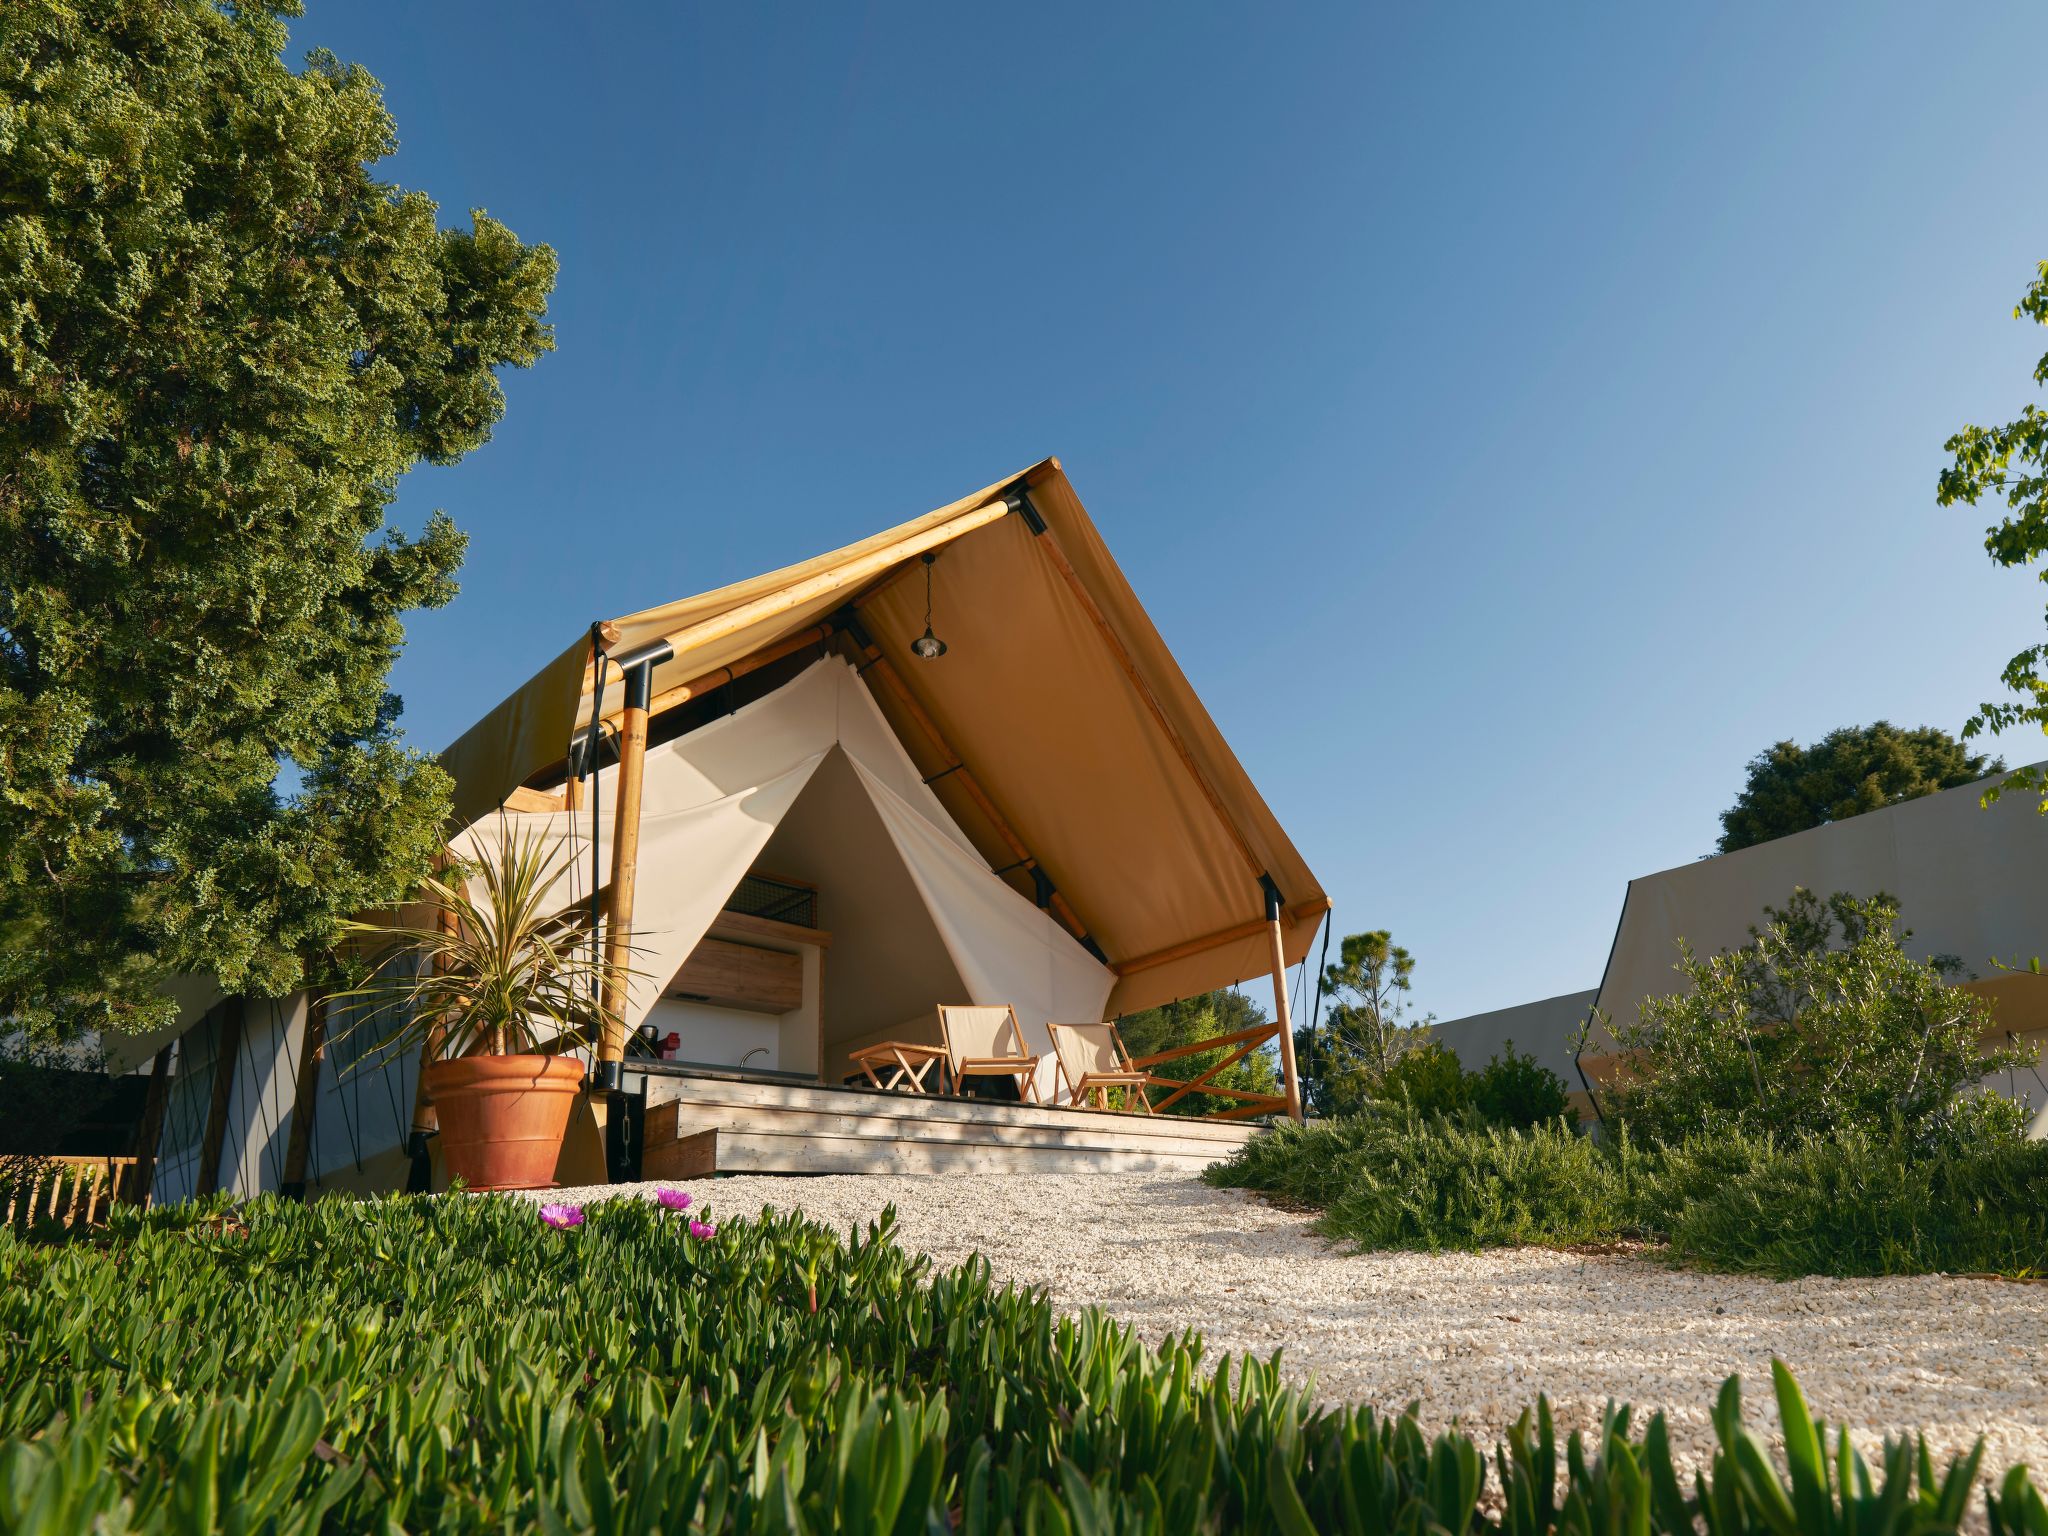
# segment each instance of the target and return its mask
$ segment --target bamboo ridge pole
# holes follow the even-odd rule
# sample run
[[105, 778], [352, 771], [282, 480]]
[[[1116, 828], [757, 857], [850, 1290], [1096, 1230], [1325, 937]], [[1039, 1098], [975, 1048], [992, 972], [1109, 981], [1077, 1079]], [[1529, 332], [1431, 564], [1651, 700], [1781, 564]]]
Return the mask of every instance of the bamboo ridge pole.
[[[1011, 508], [1000, 498], [893, 544], [699, 622], [658, 637], [680, 656], [754, 625], [866, 581], [894, 566], [1007, 516]], [[587, 696], [593, 689], [588, 677], [582, 691]]]
[[[831, 624], [818, 624], [776, 642], [732, 663], [662, 690], [651, 697], [648, 707], [650, 717], [662, 714], [709, 690], [736, 680], [812, 645], [824, 643], [833, 634]], [[622, 718], [625, 709], [621, 707], [606, 712], [604, 717], [608, 724]]]

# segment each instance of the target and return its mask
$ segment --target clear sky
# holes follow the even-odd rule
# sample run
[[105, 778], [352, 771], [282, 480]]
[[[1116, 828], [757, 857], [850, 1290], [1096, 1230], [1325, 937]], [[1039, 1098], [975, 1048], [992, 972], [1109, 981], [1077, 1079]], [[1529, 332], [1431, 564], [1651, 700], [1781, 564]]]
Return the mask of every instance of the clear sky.
[[[2041, 588], [1982, 554], [1984, 512], [1933, 505], [1941, 442], [1960, 422], [2009, 418], [2048, 335], [2009, 316], [2048, 240], [2048, 201], [2031, 191], [2048, 12], [2029, 7], [1361, 7], [541, 4], [311, 0], [297, 42], [328, 46], [381, 78], [403, 142], [386, 174], [439, 200], [450, 223], [477, 205], [561, 253], [556, 354], [512, 377], [497, 439], [459, 466], [410, 475], [397, 514], [409, 526], [440, 505], [473, 537], [459, 600], [416, 621], [396, 678], [414, 743], [438, 749], [590, 622], [836, 547], [1055, 453], [1218, 722], [1334, 897], [1339, 933], [1387, 926], [1418, 955], [1417, 1003], [1446, 1017], [1597, 984], [1627, 880], [1707, 853], [1753, 753], [1872, 718], [1957, 729], [2011, 653], [2041, 636]], [[2000, 744], [2014, 762], [2048, 755], [2038, 737]]]

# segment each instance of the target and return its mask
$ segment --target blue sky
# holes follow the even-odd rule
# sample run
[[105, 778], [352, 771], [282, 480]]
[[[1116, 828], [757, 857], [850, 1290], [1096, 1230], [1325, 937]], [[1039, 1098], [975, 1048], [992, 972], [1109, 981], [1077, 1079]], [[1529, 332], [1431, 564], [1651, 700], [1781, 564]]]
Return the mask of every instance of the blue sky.
[[[460, 599], [415, 621], [396, 679], [414, 742], [438, 749], [588, 623], [834, 547], [1056, 453], [1227, 736], [1335, 898], [1339, 932], [1387, 926], [1418, 955], [1417, 1004], [1446, 1017], [1596, 984], [1628, 879], [1705, 854], [1755, 752], [1876, 718], [1955, 729], [2041, 625], [2041, 589], [1982, 554], [1983, 512], [1933, 505], [1941, 442], [1961, 422], [2010, 416], [2048, 335], [2009, 316], [2048, 240], [2048, 204], [2028, 195], [2048, 13], [2024, 8], [1598, 8], [537, 5], [311, 0], [294, 46], [326, 45], [381, 78], [403, 142], [386, 174], [439, 200], [450, 223], [477, 205], [560, 252], [556, 353], [507, 381], [510, 406], [493, 442], [460, 465], [408, 476], [396, 514], [409, 526], [440, 505], [473, 537]], [[2014, 762], [2048, 755], [2037, 737], [2000, 744]]]

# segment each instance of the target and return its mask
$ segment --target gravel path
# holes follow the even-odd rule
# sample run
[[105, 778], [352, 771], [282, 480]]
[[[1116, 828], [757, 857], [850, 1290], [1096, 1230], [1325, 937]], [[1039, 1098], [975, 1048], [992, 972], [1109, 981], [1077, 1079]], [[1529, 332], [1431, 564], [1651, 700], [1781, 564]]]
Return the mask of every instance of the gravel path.
[[[794, 1207], [840, 1231], [896, 1205], [899, 1241], [948, 1267], [980, 1251], [1000, 1278], [1045, 1288], [1060, 1307], [1100, 1306], [1151, 1338], [1194, 1327], [1215, 1351], [1273, 1354], [1323, 1397], [1396, 1409], [1419, 1398], [1428, 1425], [1459, 1421], [1483, 1444], [1545, 1390], [1567, 1426], [1594, 1427], [1608, 1397], [1668, 1413], [1676, 1449], [1689, 1461], [1712, 1449], [1707, 1411], [1723, 1377], [1740, 1372], [1752, 1423], [1775, 1418], [1768, 1376], [1773, 1353], [1793, 1367], [1816, 1414], [1848, 1425], [1868, 1457], [1886, 1432], [1923, 1431], [1939, 1457], [1987, 1438], [1987, 1467], [2048, 1466], [2048, 1286], [1934, 1277], [1778, 1282], [1677, 1272], [1641, 1258], [1514, 1248], [1477, 1255], [1345, 1254], [1309, 1232], [1309, 1220], [1187, 1176], [736, 1177], [686, 1184], [717, 1220]], [[552, 1193], [556, 1201], [654, 1193], [651, 1185]]]

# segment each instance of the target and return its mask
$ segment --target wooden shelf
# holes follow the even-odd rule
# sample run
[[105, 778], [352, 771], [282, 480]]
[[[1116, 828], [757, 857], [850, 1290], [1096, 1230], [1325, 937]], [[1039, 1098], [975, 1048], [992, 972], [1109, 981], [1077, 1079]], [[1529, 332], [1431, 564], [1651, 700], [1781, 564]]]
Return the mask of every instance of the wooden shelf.
[[731, 911], [721, 911], [708, 928], [709, 936], [745, 942], [763, 940], [791, 942], [818, 948], [829, 948], [832, 942], [832, 935], [827, 931]]

